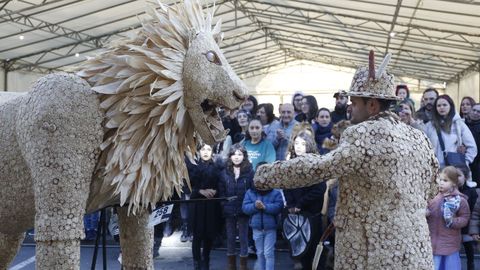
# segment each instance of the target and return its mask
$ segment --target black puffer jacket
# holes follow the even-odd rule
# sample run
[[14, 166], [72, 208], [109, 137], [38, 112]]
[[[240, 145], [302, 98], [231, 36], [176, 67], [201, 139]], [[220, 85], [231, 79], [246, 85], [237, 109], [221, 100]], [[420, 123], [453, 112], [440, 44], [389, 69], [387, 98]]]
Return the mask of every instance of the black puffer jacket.
[[291, 189], [285, 189], [284, 194], [287, 204], [287, 208], [295, 207], [301, 209], [302, 212], [314, 215], [321, 213], [323, 205], [324, 197], [326, 190], [326, 181], [310, 186], [306, 187]]
[[245, 216], [242, 210], [242, 205], [244, 198], [245, 194], [249, 188], [253, 188], [253, 181], [254, 173], [253, 169], [250, 164], [249, 166], [240, 171], [239, 179], [235, 179], [234, 173], [226, 168], [223, 171], [221, 175], [221, 179], [219, 183], [219, 187], [220, 197], [225, 197], [238, 196], [235, 200], [222, 202], [223, 209], [223, 213], [225, 217], [232, 217], [241, 215]]

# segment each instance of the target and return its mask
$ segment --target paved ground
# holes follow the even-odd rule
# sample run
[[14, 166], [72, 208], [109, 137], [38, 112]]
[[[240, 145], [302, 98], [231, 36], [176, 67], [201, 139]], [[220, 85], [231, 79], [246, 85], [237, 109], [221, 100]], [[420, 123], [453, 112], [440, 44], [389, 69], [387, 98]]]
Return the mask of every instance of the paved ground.
[[[160, 250], [160, 258], [155, 260], [155, 270], [189, 270], [193, 269], [193, 264], [191, 252], [191, 242], [184, 243], [180, 242], [180, 232], [176, 232], [169, 237], [164, 238]], [[31, 241], [27, 240], [12, 264], [10, 270], [35, 270], [35, 246]], [[222, 270], [226, 269], [226, 250], [222, 248], [211, 251], [211, 270]], [[120, 269], [120, 265], [117, 260], [120, 248], [108, 240], [107, 249], [107, 269]], [[94, 246], [89, 243], [84, 243], [81, 249], [81, 269], [91, 269]], [[293, 269], [293, 263], [289, 255], [286, 251], [276, 251], [276, 269], [282, 270]], [[102, 269], [102, 257], [100, 249], [95, 269]], [[255, 259], [249, 259], [249, 269], [253, 269]]]
[[[191, 254], [191, 242], [182, 243], [179, 241], [180, 233], [176, 232], [172, 236], [164, 238], [160, 251], [161, 257], [155, 261], [155, 270], [189, 270], [193, 269], [193, 264]], [[9, 270], [35, 270], [35, 246], [28, 238], [14, 261]], [[110, 240], [107, 249], [107, 269], [111, 269], [115, 270], [120, 269], [120, 265], [117, 260], [119, 251], [119, 247]], [[222, 270], [226, 269], [226, 253], [225, 249], [217, 249], [212, 251], [211, 260], [211, 270]], [[275, 269], [280, 270], [289, 270], [293, 269], [293, 263], [287, 251], [276, 251], [276, 262]], [[81, 269], [91, 269], [91, 265], [94, 247], [90, 243], [86, 242], [82, 245], [81, 252]], [[102, 258], [100, 250], [95, 269], [102, 269]], [[255, 259], [249, 259], [249, 269], [253, 269]], [[477, 269], [480, 269], [480, 257], [477, 256], [476, 261]], [[465, 264], [465, 259], [462, 255], [462, 261], [465, 266], [461, 269], [466, 269]]]

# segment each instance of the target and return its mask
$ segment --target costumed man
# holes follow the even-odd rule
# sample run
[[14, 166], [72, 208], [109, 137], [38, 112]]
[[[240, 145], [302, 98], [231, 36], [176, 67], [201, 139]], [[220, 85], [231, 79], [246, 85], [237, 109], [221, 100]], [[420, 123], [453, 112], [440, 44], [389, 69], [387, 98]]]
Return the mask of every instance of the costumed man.
[[436, 180], [438, 172], [438, 163], [429, 141], [422, 132], [402, 123], [396, 115], [388, 111], [389, 105], [397, 99], [395, 92], [394, 77], [385, 70], [391, 55], [387, 55], [376, 73], [373, 52], [371, 50], [370, 55], [369, 67], [361, 67], [356, 71], [349, 92], [345, 94], [351, 97], [352, 107], [352, 126], [346, 129], [341, 138], [338, 148], [325, 155], [308, 154], [288, 161], [280, 161], [259, 167], [254, 178], [257, 189], [278, 188], [288, 189], [309, 186], [325, 179], [338, 178], [339, 188], [337, 212], [333, 222], [336, 228], [335, 269], [417, 269], [433, 269], [432, 250], [426, 216], [427, 200], [433, 197], [436, 191]]

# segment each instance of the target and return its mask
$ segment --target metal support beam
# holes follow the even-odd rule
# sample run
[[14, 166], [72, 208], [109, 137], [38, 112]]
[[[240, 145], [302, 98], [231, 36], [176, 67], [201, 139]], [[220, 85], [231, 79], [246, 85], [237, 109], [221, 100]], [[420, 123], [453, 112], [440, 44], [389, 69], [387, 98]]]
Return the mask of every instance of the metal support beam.
[[0, 11], [2, 11], [6, 6], [7, 5], [12, 1], [10, 0], [9, 0], [5, 1], [5, 3], [0, 7]]
[[[14, 66], [12, 70], [27, 69], [32, 66], [37, 66], [48, 61], [41, 62], [36, 65], [34, 63], [30, 63], [26, 62], [22, 64], [17, 64], [18, 60], [41, 54], [49, 53], [53, 51], [81, 44], [84, 42], [77, 42], [73, 43], [58, 46], [58, 47], [48, 49], [43, 51], [31, 53], [32, 54], [22, 56], [21, 58], [14, 58], [10, 61], [14, 62]], [[88, 42], [94, 42], [98, 45], [94, 48], [94, 50], [102, 48], [101, 44], [105, 43], [108, 39], [117, 34], [129, 31], [131, 30], [130, 26], [129, 28], [119, 30], [98, 36], [92, 37]], [[140, 24], [134, 26], [136, 29], [142, 25]], [[74, 53], [64, 55], [64, 57], [70, 56]]]
[[393, 14], [392, 24], [391, 22], [390, 30], [388, 34], [387, 41], [386, 45], [385, 54], [387, 54], [389, 49], [390, 41], [392, 37], [393, 36], [391, 36], [395, 27], [396, 22], [398, 17], [399, 11], [402, 4], [402, 0], [398, 0], [397, 3], [394, 15]]
[[4, 91], [8, 91], [8, 65], [6, 60], [3, 61], [4, 77]]
[[[36, 4], [31, 4], [33, 5], [20, 9], [16, 10], [12, 13], [7, 13], [0, 15], [0, 19], [5, 19], [3, 18], [9, 17], [16, 14], [32, 11], [38, 8], [42, 8], [42, 10], [40, 11], [30, 13], [27, 15], [33, 16], [44, 12], [49, 11], [66, 6], [72, 4], [72, 2], [79, 3], [77, 2], [87, 1], [85, 0], [53, 0], [47, 1], [49, 0], [45, 0], [40, 3]], [[53, 4], [62, 3], [60, 2], [64, 2], [61, 4], [53, 7], [45, 8], [46, 7]], [[0, 20], [0, 24], [10, 21], [8, 20]]]
[[282, 51], [284, 51], [284, 49], [282, 45], [276, 38], [274, 34], [270, 32], [268, 28], [263, 25], [265, 24], [253, 15], [251, 13], [242, 2], [243, 1], [238, 1], [238, 9], [245, 15], [250, 18], [251, 21], [266, 33], [264, 34], [269, 37], [275, 44], [279, 46]]
[[[340, 9], [343, 7], [324, 3], [318, 3], [316, 4], [311, 1], [299, 0], [292, 0], [288, 2], [295, 2], [299, 4], [304, 4], [304, 6], [275, 3], [266, 3], [259, 0], [247, 0], [251, 5], [258, 4], [267, 5], [269, 10], [273, 6], [283, 8], [285, 13], [292, 13], [290, 10], [302, 11], [307, 12], [312, 15], [312, 17], [318, 14], [328, 15], [337, 17], [361, 20], [366, 20], [380, 24], [389, 25], [391, 22], [387, 20], [376, 19], [381, 16], [389, 16], [390, 14], [366, 10], [367, 9], [343, 8], [344, 9], [350, 11], [356, 11], [356, 13], [360, 13], [369, 14], [364, 17], [358, 15], [354, 15], [346, 13], [326, 11], [325, 8]], [[458, 35], [463, 35], [476, 37], [480, 37], [480, 34], [467, 32], [455, 31], [439, 28], [429, 27], [422, 25], [418, 25], [401, 23], [397, 23], [397, 25], [416, 29], [434, 31], [442, 33], [448, 33]], [[416, 18], [416, 21], [440, 24], [445, 24], [445, 21], [433, 20], [424, 17], [422, 18]], [[463, 27], [475, 27], [470, 24], [463, 24], [451, 22], [447, 24]], [[404, 19], [409, 17], [399, 15], [398, 17]], [[307, 5], [313, 8], [306, 8], [305, 5]], [[335, 3], [331, 1], [327, 3]]]

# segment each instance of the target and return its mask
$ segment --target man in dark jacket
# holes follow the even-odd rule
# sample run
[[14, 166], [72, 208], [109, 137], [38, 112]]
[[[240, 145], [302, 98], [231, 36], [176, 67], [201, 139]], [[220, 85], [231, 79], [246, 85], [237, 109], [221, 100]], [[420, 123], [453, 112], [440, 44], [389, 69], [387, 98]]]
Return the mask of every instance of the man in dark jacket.
[[422, 97], [423, 105], [415, 114], [415, 118], [418, 119], [422, 120], [425, 124], [429, 122], [432, 118], [433, 105], [435, 101], [438, 96], [438, 91], [434, 88], [427, 88], [423, 93]]
[[349, 99], [345, 94], [344, 96], [345, 91], [339, 91], [332, 96], [336, 99], [336, 103], [334, 111], [331, 112], [331, 119], [333, 124], [334, 124], [342, 120], [347, 120], [347, 109], [348, 105], [347, 104]]

